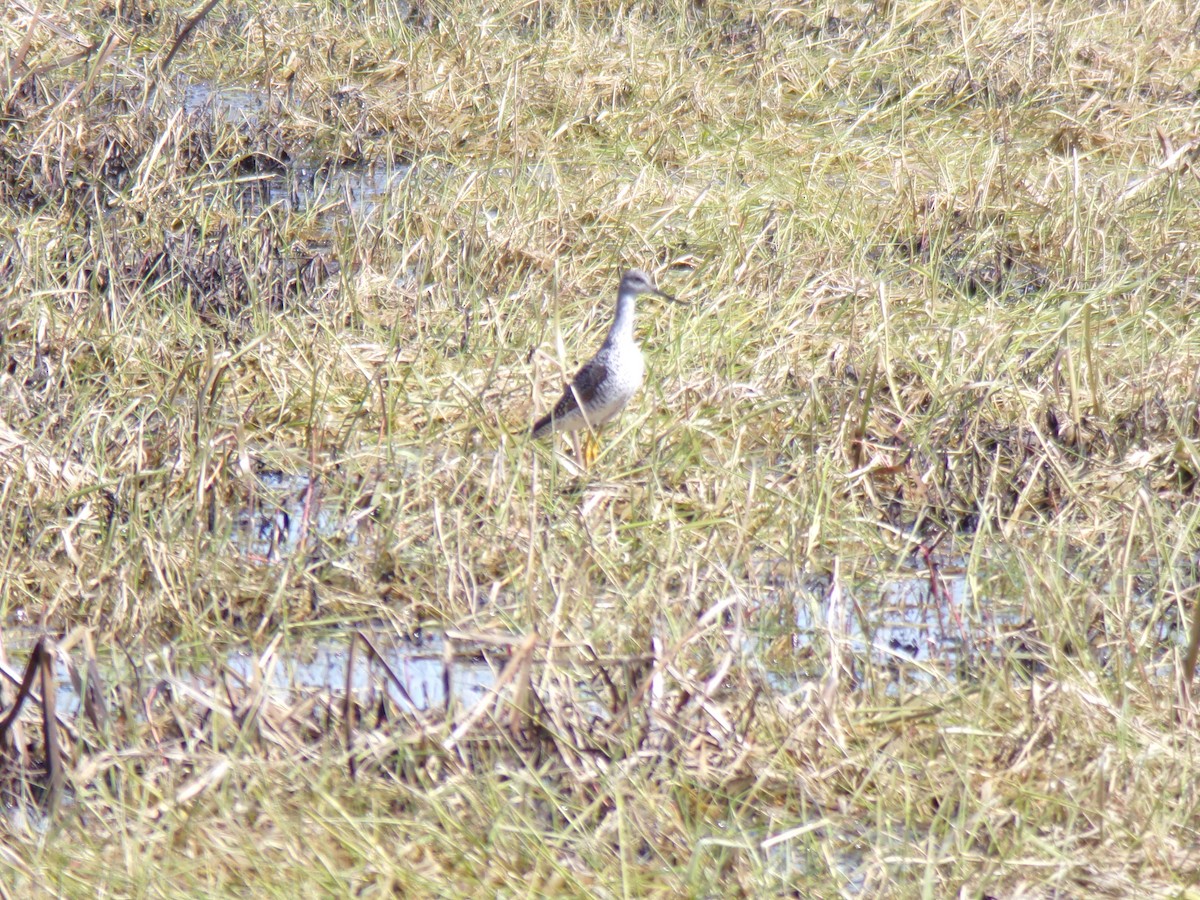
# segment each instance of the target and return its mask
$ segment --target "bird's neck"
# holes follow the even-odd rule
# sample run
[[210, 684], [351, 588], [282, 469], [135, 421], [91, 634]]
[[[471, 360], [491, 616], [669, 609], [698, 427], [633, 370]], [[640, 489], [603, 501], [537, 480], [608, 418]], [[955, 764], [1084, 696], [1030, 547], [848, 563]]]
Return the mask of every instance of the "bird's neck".
[[605, 343], [610, 346], [617, 343], [628, 343], [633, 341], [636, 293], [630, 292], [621, 292], [618, 297], [616, 312]]

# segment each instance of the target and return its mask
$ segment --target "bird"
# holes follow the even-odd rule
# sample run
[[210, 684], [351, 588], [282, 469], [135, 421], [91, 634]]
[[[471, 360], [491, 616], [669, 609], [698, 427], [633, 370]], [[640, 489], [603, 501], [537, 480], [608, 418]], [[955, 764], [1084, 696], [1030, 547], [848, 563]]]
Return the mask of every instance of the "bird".
[[[644, 379], [645, 365], [641, 350], [634, 338], [635, 301], [639, 295], [655, 295], [677, 304], [681, 301], [659, 289], [647, 272], [632, 268], [624, 273], [620, 282], [615, 314], [605, 341], [592, 359], [581, 367], [550, 412], [533, 423], [530, 433], [535, 440], [559, 432], [588, 431], [589, 437], [621, 412], [640, 387]], [[585, 467], [594, 462], [595, 440], [585, 443], [581, 456]]]

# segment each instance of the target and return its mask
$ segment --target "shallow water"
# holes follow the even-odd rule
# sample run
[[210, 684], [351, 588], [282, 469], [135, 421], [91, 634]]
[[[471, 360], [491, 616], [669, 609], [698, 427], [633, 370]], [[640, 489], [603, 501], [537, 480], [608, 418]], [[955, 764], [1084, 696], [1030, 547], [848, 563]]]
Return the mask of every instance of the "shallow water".
[[760, 663], [777, 678], [776, 686], [782, 690], [796, 689], [804, 680], [825, 675], [832, 655], [852, 668], [860, 685], [868, 676], [928, 685], [940, 680], [952, 681], [967, 674], [986, 659], [997, 659], [1005, 633], [1018, 621], [1018, 607], [982, 608], [973, 602], [966, 575], [958, 565], [939, 566], [935, 580], [927, 573], [900, 576], [871, 584], [839, 584], [835, 591], [833, 578], [824, 575], [773, 584], [756, 598], [757, 606], [782, 610], [774, 621], [765, 621], [755, 640], [763, 641]]
[[218, 120], [237, 125], [256, 125], [260, 121], [261, 115], [267, 104], [267, 98], [262, 92], [246, 87], [229, 86], [219, 87], [208, 82], [193, 82], [182, 87], [182, 109], [186, 115], [201, 115], [209, 113]]
[[236, 513], [234, 519], [234, 545], [243, 555], [259, 561], [277, 562], [289, 559], [301, 551], [311, 554], [319, 541], [340, 538], [352, 546], [356, 538], [356, 523], [336, 509], [325, 504], [320, 484], [307, 475], [268, 471], [256, 475], [254, 493], [250, 502]]
[[[370, 658], [365, 647], [359, 646], [349, 682], [350, 690], [359, 698], [381, 692], [401, 709], [417, 711], [444, 707], [448, 701], [447, 686], [455, 703], [469, 707], [485, 697], [493, 684], [501, 664], [494, 665], [475, 653], [469, 659], [456, 654], [448, 663], [446, 656], [446, 640], [438, 634], [416, 640], [374, 635], [373, 642], [401, 685], [393, 683], [377, 660]], [[345, 694], [349, 662], [349, 640], [326, 638], [272, 665], [268, 690], [271, 698], [281, 703], [292, 703], [313, 691]], [[224, 667], [247, 683], [253, 681], [259, 656], [248, 649], [232, 651], [223, 658]]]
[[[923, 687], [976, 679], [986, 667], [1016, 662], [1031, 672], [1038, 666], [1043, 641], [1030, 619], [1023, 596], [990, 595], [974, 598], [963, 560], [952, 557], [927, 561], [913, 556], [895, 577], [850, 583], [844, 579], [836, 592], [832, 576], [816, 575], [803, 579], [773, 578], [770, 564], [762, 564], [743, 608], [755, 610], [746, 626], [751, 639], [746, 651], [779, 690], [788, 691], [825, 674], [832, 652], [855, 673], [852, 686], [862, 687], [870, 680], [886, 679], [893, 695], [904, 685]], [[248, 559], [276, 564], [300, 554], [334, 563], [339, 552], [351, 553], [364, 537], [361, 509], [350, 515], [333, 504], [322, 505], [320, 483], [312, 487], [306, 474], [260, 473], [254, 501], [236, 514], [234, 544]], [[1185, 637], [1169, 618], [1157, 621], [1152, 641], [1165, 649], [1177, 646]], [[1124, 651], [1101, 642], [1096, 660], [1104, 665]], [[1141, 599], [1149, 615], [1149, 596]]]
[[903, 672], [922, 682], [929, 682], [939, 675], [954, 678], [964, 660], [978, 648], [992, 646], [998, 635], [989, 624], [967, 615], [971, 598], [966, 577], [960, 573], [938, 575], [939, 586], [936, 591], [927, 575], [887, 580], [874, 591], [844, 587], [840, 613], [835, 621], [829, 618], [833, 605], [828, 591], [816, 609], [812, 603], [798, 606], [799, 644], [811, 641], [816, 633], [838, 637], [852, 655], [896, 673]]
[[[273, 160], [250, 157], [249, 162], [263, 162], [253, 174], [238, 179], [236, 185], [242, 207], [247, 215], [256, 215], [269, 209], [298, 214], [311, 213], [316, 217], [318, 230], [331, 231], [336, 223], [350, 216], [362, 217], [371, 213], [415, 170], [408, 162], [378, 162], [370, 164], [340, 164], [297, 156], [293, 159]], [[191, 117], [211, 116], [214, 124], [221, 124], [251, 133], [260, 127], [271, 103], [265, 94], [252, 88], [196, 82], [182, 88], [182, 110]]]
[[[795, 611], [791, 626], [772, 623], [770, 629], [788, 628], [789, 648], [781, 656], [777, 642], [760, 633], [755, 638], [761, 650], [749, 649], [782, 691], [798, 684], [795, 659], [810, 657], [817, 664], [808, 670], [819, 674], [828, 660], [829, 641], [837, 641], [839, 658], [851, 660], [861, 678], [869, 672], [924, 685], [969, 676], [986, 660], [999, 661], [1006, 639], [1019, 623], [1020, 604], [990, 597], [988, 604], [975, 604], [960, 560], [937, 564], [934, 578], [914, 565], [913, 574], [889, 579], [874, 585], [843, 585], [837, 597], [831, 590], [832, 578], [818, 575], [799, 582], [766, 580], [751, 605], [767, 609], [782, 606]], [[247, 558], [276, 564], [303, 552], [310, 558], [328, 555], [335, 540], [352, 549], [360, 538], [359, 526], [336, 507], [322, 504], [320, 484], [311, 487], [307, 475], [261, 472], [253, 502], [236, 514], [234, 544]]]
[[[264, 656], [246, 647], [229, 650], [217, 662], [198, 660], [189, 667], [180, 649], [168, 647], [139, 663], [136, 673], [129, 671], [127, 657], [113, 655], [97, 660], [104, 682], [100, 693], [110, 698], [113, 683], [121, 679], [127, 686], [140, 685], [137, 702], [151, 703], [156, 696], [173, 695], [185, 701], [190, 690], [224, 704], [226, 683], [254, 691], [264, 684], [266, 698], [286, 709], [313, 695], [343, 697], [348, 689], [362, 709], [375, 708], [385, 697], [399, 710], [411, 712], [445, 708], [451, 698], [457, 706], [468, 710], [486, 698], [504, 661], [493, 664], [482, 651], [448, 653], [445, 639], [438, 635], [414, 638], [376, 631], [368, 634], [391, 673], [359, 642], [351, 669], [349, 637], [326, 637], [297, 649]], [[45, 808], [22, 790], [6, 783], [0, 791], [0, 817], [10, 834], [44, 834], [52, 820]], [[76, 722], [82, 713], [81, 695], [73, 688], [69, 662], [79, 666], [79, 653], [59, 653], [55, 660], [56, 711], [60, 721]], [[8, 663], [4, 668], [7, 698], [13, 698], [37, 635], [33, 629], [8, 627], [4, 633]], [[42, 715], [38, 705], [27, 703], [23, 708], [22, 718], [33, 721]], [[69, 790], [60, 798], [63, 807], [72, 804]]]
[[[831, 637], [839, 641], [839, 651], [856, 660], [859, 668], [870, 667], [927, 684], [941, 678], [953, 680], [966, 674], [986, 657], [996, 659], [1005, 634], [1018, 623], [1019, 608], [982, 610], [973, 602], [962, 566], [956, 561], [938, 566], [935, 583], [927, 572], [885, 580], [877, 586], [843, 586], [836, 610], [829, 577], [814, 577], [799, 583], [775, 582], [756, 598], [756, 605], [787, 604], [796, 611], [790, 651], [798, 656], [826, 647]], [[358, 525], [335, 507], [322, 504], [319, 482], [311, 491], [308, 475], [266, 472], [258, 474], [258, 486], [252, 502], [235, 516], [235, 546], [249, 558], [273, 563], [285, 561], [301, 551], [313, 557], [335, 538], [352, 548], [359, 538]], [[786, 660], [759, 659], [770, 673], [773, 662], [780, 663], [778, 687], [786, 687], [795, 673]]]
[[[504, 660], [492, 662], [482, 649], [455, 644], [448, 655], [446, 639], [436, 633], [413, 637], [375, 629], [366, 633], [399, 683], [393, 682], [386, 671], [362, 643], [357, 648], [349, 682], [350, 691], [361, 700], [377, 701], [382, 693], [402, 710], [417, 711], [445, 707], [448, 698], [468, 708], [487, 695]], [[293, 650], [286, 647], [267, 657], [248, 647], [233, 647], [214, 661], [206, 648], [198, 648], [193, 660], [187, 648], [168, 647], [150, 655], [139, 665], [138, 680], [145, 685], [179, 682], [202, 692], [217, 692], [221, 678], [231, 676], [234, 684], [255, 685], [266, 675], [266, 693], [273, 701], [287, 705], [315, 692], [345, 695], [350, 657], [350, 634], [302, 642]], [[37, 635], [33, 629], [5, 629], [7, 660], [5, 671], [11, 697]], [[61, 652], [56, 659], [56, 704], [59, 715], [71, 720], [81, 712], [80, 697], [73, 687], [66, 657]], [[98, 659], [102, 679], [113, 681], [131, 676], [124, 655]], [[71, 663], [79, 664], [78, 652], [70, 653]]]
[[253, 214], [272, 208], [292, 213], [313, 213], [322, 229], [328, 231], [339, 221], [351, 215], [362, 217], [370, 214], [386, 200], [391, 192], [400, 186], [415, 170], [411, 164], [350, 165], [346, 166], [295, 163], [275, 172], [265, 172], [240, 182], [241, 199], [247, 212]]
[[[1014, 664], [1035, 672], [1046, 648], [1021, 596], [973, 596], [962, 559], [911, 557], [895, 577], [854, 581], [820, 574], [796, 580], [785, 563], [758, 565], [750, 589], [736, 605], [745, 611], [743, 657], [766, 675], [769, 686], [788, 694], [827, 675], [834, 661], [846, 671], [846, 689], [922, 690], [976, 679], [990, 666]], [[215, 691], [224, 676], [250, 686], [265, 679], [268, 695], [278, 703], [291, 703], [314, 693], [338, 696], [347, 690], [373, 701], [386, 698], [403, 710], [439, 709], [449, 702], [468, 708], [486, 696], [507, 656], [491, 647], [448, 646], [445, 637], [432, 631], [411, 637], [383, 627], [368, 630], [391, 674], [361, 646], [349, 674], [351, 630], [328, 632], [317, 638], [282, 644], [267, 661], [247, 645], [215, 654], [208, 648], [164, 647], [140, 661], [134, 674], [124, 654], [98, 660], [107, 685], [135, 677], [143, 684], [176, 680], [202, 692]], [[323, 485], [305, 473], [259, 472], [246, 505], [234, 513], [232, 545], [248, 562], [274, 565], [301, 555], [333, 562], [339, 552], [362, 553], [364, 511], [323, 502]], [[1136, 598], [1152, 627], [1143, 643], [1158, 650], [1150, 660], [1127, 642], [1100, 641], [1077, 652], [1091, 652], [1099, 665], [1121, 664], [1138, 655], [1151, 673], [1169, 675], [1172, 655], [1187, 639], [1177, 617], [1154, 609], [1150, 594]], [[12, 619], [4, 630], [10, 682], [16, 680], [38, 632]], [[61, 657], [57, 669], [58, 712], [67, 717], [78, 715], [81, 705]]]

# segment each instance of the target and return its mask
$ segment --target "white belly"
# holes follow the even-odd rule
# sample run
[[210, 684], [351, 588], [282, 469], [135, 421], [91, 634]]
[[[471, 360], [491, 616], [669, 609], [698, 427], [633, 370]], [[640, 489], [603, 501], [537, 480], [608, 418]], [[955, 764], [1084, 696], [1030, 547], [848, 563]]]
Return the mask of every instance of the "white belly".
[[635, 346], [629, 348], [607, 361], [608, 375], [603, 389], [595, 399], [597, 403], [585, 412], [589, 427], [595, 428], [612, 420], [621, 412], [642, 385], [644, 376], [644, 361], [640, 350]]

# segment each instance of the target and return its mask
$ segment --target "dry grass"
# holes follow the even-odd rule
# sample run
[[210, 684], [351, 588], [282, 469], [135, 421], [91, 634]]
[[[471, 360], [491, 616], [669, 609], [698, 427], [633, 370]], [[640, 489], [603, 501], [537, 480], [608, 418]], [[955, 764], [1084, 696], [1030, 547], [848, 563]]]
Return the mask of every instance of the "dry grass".
[[[276, 893], [1057, 896], [1188, 895], [1199, 871], [1193, 704], [1178, 675], [1197, 582], [1198, 376], [1196, 14], [1177, 2], [658, 3], [218, 4], [168, 56], [194, 6], [140, 2], [5, 6], [0, 195], [0, 605], [8, 623], [88, 636], [118, 725], [72, 721], [65, 801], [44, 833], [11, 820], [0, 854], [0, 884], [78, 894]], [[222, 648], [248, 642], [273, 654], [370, 623], [400, 635], [422, 626], [496, 642], [497, 688], [484, 706], [352, 717], [336, 692], [284, 704], [256, 684], [228, 685], [211, 673]], [[649, 381], [586, 479], [524, 431], [603, 329], [619, 270], [645, 266], [690, 307], [642, 311]], [[936, 658], [912, 679], [862, 644], [899, 579], [927, 579], [946, 631], [969, 636], [961, 661]], [[261, 472], [310, 473], [298, 553], [248, 551], [239, 521], [261, 500]], [[23, 770], [10, 748], [6, 791], [38, 784], [39, 726], [29, 718]], [[205, 682], [186, 695], [187, 670], [209, 663]], [[940, 596], [946, 578], [966, 584], [959, 603]]]

